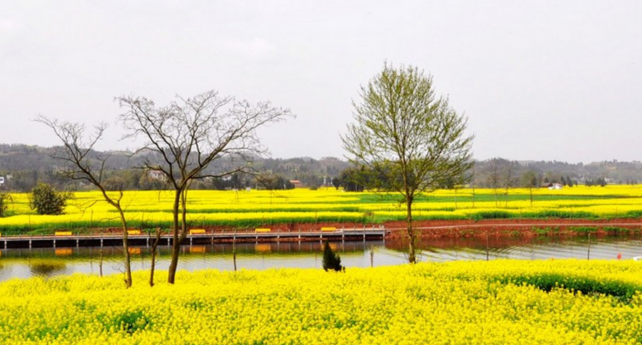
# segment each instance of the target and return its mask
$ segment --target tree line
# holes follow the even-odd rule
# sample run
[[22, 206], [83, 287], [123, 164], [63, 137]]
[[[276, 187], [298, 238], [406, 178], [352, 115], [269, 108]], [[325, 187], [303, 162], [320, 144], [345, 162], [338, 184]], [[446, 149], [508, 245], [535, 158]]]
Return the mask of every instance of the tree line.
[[[586, 164], [549, 161], [537, 161], [521, 162], [498, 158], [484, 160], [476, 160], [473, 168], [467, 172], [472, 178], [469, 184], [482, 188], [493, 188], [494, 186], [525, 187], [529, 185], [527, 180], [532, 178], [531, 173], [535, 175], [537, 185], [548, 183], [559, 183], [565, 186], [585, 185], [592, 186], [611, 184], [636, 184], [642, 182], [642, 163], [609, 161]], [[364, 183], [359, 184], [358, 169], [346, 160], [330, 157], [320, 159], [306, 158], [268, 158], [256, 157], [252, 160], [256, 170], [266, 176], [258, 179], [254, 176], [240, 173], [224, 178], [212, 178], [194, 182], [192, 189], [228, 190], [233, 189], [287, 189], [295, 187], [289, 181], [296, 180], [303, 186], [310, 188], [325, 186], [343, 187], [347, 191], [362, 191]], [[51, 157], [55, 149], [29, 146], [0, 144], [0, 176], [5, 177], [5, 184], [1, 187], [3, 191], [29, 192], [40, 183], [46, 183], [60, 190], [82, 190], [91, 189], [90, 185], [69, 180], [57, 173], [59, 164]], [[107, 155], [111, 157], [105, 168], [105, 180], [108, 190], [157, 190], [167, 188], [162, 181], [135, 167], [143, 162], [140, 156], [131, 157], [132, 152], [103, 152], [95, 151], [96, 157]], [[232, 166], [232, 160], [225, 157], [210, 166], [211, 171], [222, 171]], [[453, 181], [443, 181], [441, 187], [446, 188], [453, 188]]]

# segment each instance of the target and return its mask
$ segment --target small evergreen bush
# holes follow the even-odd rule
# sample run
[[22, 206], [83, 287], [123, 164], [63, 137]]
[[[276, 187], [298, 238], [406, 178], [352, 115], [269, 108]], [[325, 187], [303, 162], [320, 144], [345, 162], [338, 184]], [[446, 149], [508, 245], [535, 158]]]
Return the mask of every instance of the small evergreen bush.
[[336, 271], [340, 271], [344, 268], [341, 265], [341, 261], [340, 256], [336, 255], [332, 250], [327, 240], [324, 242], [323, 261], [323, 268], [325, 271], [332, 270]]

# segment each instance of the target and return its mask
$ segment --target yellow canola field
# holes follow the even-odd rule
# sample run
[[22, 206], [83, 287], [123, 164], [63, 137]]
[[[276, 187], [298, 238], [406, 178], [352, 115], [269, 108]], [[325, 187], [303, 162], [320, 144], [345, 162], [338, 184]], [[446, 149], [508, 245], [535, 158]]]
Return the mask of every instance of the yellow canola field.
[[[243, 227], [276, 223], [343, 222], [357, 222], [372, 223], [403, 219], [407, 213], [398, 193], [349, 193], [329, 187], [317, 190], [300, 189], [284, 191], [190, 191], [188, 197], [188, 219], [194, 226], [221, 225]], [[469, 219], [495, 217], [637, 217], [642, 215], [642, 186], [619, 186], [591, 187], [577, 186], [560, 190], [536, 189], [468, 189], [440, 190], [421, 196], [413, 205], [415, 219]], [[86, 228], [118, 225], [119, 219], [114, 209], [104, 201], [98, 192], [76, 192], [69, 202], [64, 215], [42, 217], [29, 208], [28, 194], [13, 194], [7, 212], [8, 217], [0, 218], [0, 229], [32, 230], [40, 228]], [[171, 213], [174, 194], [170, 191], [126, 191], [123, 203], [127, 218], [132, 226], [143, 227], [167, 226], [172, 218]], [[531, 191], [533, 195], [532, 206], [530, 199]]]
[[224, 272], [208, 270], [193, 273], [179, 272], [175, 286], [162, 283], [166, 276], [160, 271], [155, 288], [147, 287], [147, 272], [135, 272], [133, 288], [124, 289], [121, 276], [100, 277], [79, 275], [46, 279], [11, 280], [0, 285], [0, 343], [9, 344], [356, 344], [637, 344], [642, 336], [642, 296], [638, 293], [628, 301], [594, 292], [589, 295], [558, 288], [548, 292], [531, 285], [510, 283], [510, 278], [525, 277], [535, 278], [556, 274], [572, 282], [576, 280], [594, 280], [596, 284], [619, 283], [640, 286], [642, 282], [642, 264], [635, 262], [557, 260], [553, 261], [519, 261], [499, 260], [488, 262], [456, 262], [441, 264], [428, 263], [368, 269], [349, 269], [344, 273], [329, 273], [313, 269]]

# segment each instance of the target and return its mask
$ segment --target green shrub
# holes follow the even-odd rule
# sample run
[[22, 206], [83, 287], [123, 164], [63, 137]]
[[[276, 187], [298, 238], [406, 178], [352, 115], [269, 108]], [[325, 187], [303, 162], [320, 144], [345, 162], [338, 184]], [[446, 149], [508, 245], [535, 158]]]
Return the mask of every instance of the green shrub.
[[70, 195], [66, 193], [57, 192], [52, 186], [40, 182], [32, 191], [30, 197], [30, 207], [39, 214], [44, 215], [57, 215], [62, 214]]

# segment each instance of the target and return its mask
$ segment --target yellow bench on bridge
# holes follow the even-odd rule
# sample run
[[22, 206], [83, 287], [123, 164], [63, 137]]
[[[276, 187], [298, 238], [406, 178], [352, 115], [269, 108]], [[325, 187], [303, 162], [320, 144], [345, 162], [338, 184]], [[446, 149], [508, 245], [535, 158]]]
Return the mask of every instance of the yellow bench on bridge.
[[72, 232], [70, 231], [56, 231], [55, 234], [55, 236], [72, 236]]
[[206, 233], [205, 229], [190, 229], [189, 232], [190, 235], [199, 234], [206, 234]]
[[141, 233], [141, 231], [139, 230], [127, 230], [127, 234], [130, 235], [140, 235]]
[[256, 232], [258, 233], [271, 232], [271, 229], [269, 228], [256, 228], [255, 231]]
[[322, 226], [321, 231], [328, 232], [332, 232], [336, 231], [336, 227], [323, 227]]

